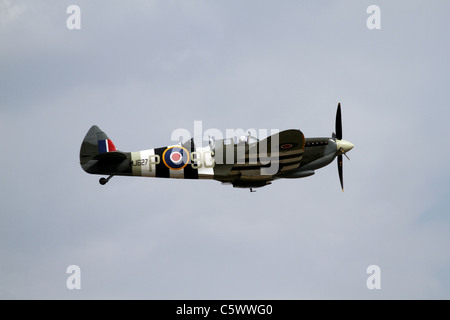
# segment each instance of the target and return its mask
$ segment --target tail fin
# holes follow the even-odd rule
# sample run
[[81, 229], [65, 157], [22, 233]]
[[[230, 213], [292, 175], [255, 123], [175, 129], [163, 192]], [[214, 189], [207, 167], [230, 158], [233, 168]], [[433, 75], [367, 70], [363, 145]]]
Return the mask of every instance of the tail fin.
[[124, 173], [128, 167], [129, 159], [128, 154], [117, 150], [114, 144], [104, 132], [97, 126], [93, 125], [87, 133], [82, 143], [80, 151], [80, 163], [84, 171], [89, 173], [106, 174], [117, 174]]
[[87, 162], [91, 159], [98, 154], [113, 151], [117, 151], [115, 146], [106, 134], [97, 126], [93, 125], [87, 133], [82, 143], [80, 153], [80, 160], [81, 166]]

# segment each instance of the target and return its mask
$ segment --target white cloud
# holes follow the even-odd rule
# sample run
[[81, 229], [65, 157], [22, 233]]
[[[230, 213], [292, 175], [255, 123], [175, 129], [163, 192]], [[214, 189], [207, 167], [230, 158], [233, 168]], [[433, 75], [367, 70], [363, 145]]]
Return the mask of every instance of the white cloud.
[[19, 18], [21, 15], [26, 9], [26, 5], [11, 1], [12, 0], [1, 0], [0, 3], [0, 26], [5, 27], [3, 26]]

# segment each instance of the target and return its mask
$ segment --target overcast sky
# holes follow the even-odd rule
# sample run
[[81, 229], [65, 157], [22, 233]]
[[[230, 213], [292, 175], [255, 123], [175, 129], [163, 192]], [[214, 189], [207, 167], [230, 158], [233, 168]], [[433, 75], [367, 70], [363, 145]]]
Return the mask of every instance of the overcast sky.
[[[0, 0], [0, 299], [450, 299], [450, 239], [448, 142], [450, 53], [448, 19], [450, 11], [449, 1], [199, 1], [24, 1]], [[307, 137], [332, 136], [337, 102], [342, 104], [344, 138], [356, 145], [344, 162], [345, 193], [341, 192], [335, 162], [304, 179], [280, 180], [253, 193], [214, 181], [172, 180], [115, 176], [105, 187], [98, 183], [99, 176], [86, 174], [79, 165], [79, 150], [83, 137], [93, 123], [105, 131], [121, 151], [135, 151], [172, 144], [171, 133], [178, 128], [194, 129], [194, 121], [202, 121], [204, 129], [300, 129]], [[69, 30], [66, 25], [68, 5], [75, 4], [81, 8], [81, 30]], [[367, 6], [374, 4], [381, 8], [381, 30], [367, 29]], [[366, 268], [375, 264], [381, 269], [381, 290], [368, 290]], [[68, 290], [66, 283], [70, 264], [81, 268], [81, 289]]]

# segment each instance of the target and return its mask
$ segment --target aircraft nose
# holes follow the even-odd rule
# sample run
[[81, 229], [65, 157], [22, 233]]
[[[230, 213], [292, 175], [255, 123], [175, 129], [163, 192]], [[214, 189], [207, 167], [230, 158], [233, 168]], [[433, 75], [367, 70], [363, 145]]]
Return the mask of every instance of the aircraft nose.
[[337, 147], [338, 151], [343, 151], [343, 153], [345, 153], [351, 150], [354, 146], [351, 142], [344, 140], [338, 140], [337, 143]]

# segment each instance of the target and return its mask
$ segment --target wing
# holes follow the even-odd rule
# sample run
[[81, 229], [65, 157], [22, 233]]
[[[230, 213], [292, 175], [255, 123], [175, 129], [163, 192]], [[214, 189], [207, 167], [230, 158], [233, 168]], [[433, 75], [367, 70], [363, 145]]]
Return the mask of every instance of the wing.
[[[274, 168], [271, 171], [273, 175], [277, 173], [287, 171], [298, 168], [303, 155], [305, 143], [305, 139], [303, 134], [300, 130], [290, 129], [274, 134], [250, 147], [248, 151], [245, 155], [245, 164], [239, 164], [239, 160], [235, 167], [236, 168], [249, 168], [257, 166], [261, 168]], [[242, 163], [242, 158], [240, 162]]]
[[[300, 130], [284, 130], [256, 143], [243, 145], [227, 146], [228, 152], [222, 151], [223, 156], [223, 160], [222, 164], [216, 164], [214, 169], [217, 180], [224, 182], [230, 182], [237, 186], [246, 187], [266, 184], [273, 179], [276, 174], [298, 168], [303, 155], [305, 140], [303, 133]], [[231, 151], [229, 147], [234, 148], [234, 156], [230, 157], [224, 157]], [[217, 144], [215, 151], [218, 151]], [[232, 158], [232, 163], [229, 162]]]

